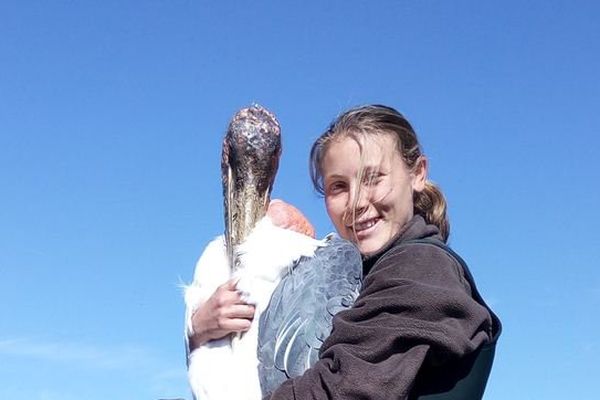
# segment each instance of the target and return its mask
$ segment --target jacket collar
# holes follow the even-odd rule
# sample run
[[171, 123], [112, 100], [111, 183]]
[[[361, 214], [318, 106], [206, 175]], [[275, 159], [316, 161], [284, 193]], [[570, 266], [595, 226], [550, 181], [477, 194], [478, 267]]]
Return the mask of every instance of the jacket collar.
[[387, 251], [405, 241], [426, 238], [435, 237], [443, 241], [437, 227], [431, 224], [427, 224], [422, 216], [417, 214], [406, 224], [401, 229], [392, 239], [377, 252], [363, 257], [363, 272], [365, 276], [373, 266]]

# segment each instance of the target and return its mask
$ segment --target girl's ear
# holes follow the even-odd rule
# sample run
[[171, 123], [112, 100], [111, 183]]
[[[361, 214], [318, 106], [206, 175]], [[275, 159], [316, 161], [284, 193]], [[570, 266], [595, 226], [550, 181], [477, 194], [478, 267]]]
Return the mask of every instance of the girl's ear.
[[428, 161], [426, 157], [422, 155], [416, 162], [412, 174], [412, 187], [414, 191], [420, 192], [424, 190], [426, 181], [427, 181]]

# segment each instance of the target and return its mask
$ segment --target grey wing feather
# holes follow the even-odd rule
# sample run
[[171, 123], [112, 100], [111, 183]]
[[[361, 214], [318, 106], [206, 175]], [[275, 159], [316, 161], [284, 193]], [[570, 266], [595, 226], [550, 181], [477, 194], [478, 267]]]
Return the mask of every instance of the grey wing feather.
[[362, 281], [362, 262], [360, 254], [353, 244], [334, 235], [329, 235], [327, 239], [327, 245], [318, 249], [313, 257], [300, 259], [283, 279], [274, 291], [267, 309], [260, 316], [258, 345], [259, 375], [263, 396], [268, 395], [288, 378], [300, 375], [317, 361], [320, 349], [323, 342], [331, 332], [333, 315], [351, 306], [358, 295]]

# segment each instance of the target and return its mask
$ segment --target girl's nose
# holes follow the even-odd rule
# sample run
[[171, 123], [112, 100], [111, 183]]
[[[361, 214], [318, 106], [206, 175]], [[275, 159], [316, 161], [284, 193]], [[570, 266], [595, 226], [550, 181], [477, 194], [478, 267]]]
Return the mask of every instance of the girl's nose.
[[364, 188], [359, 186], [359, 187], [352, 188], [348, 197], [348, 203], [346, 206], [347, 208], [345, 217], [345, 221], [347, 225], [351, 225], [363, 215], [366, 211], [368, 207], [369, 203], [368, 199], [369, 195], [367, 190]]
[[369, 188], [362, 185], [357, 184], [352, 187], [349, 196], [349, 202], [348, 206], [353, 208], [360, 209], [366, 208], [368, 206], [370, 194], [369, 192]]

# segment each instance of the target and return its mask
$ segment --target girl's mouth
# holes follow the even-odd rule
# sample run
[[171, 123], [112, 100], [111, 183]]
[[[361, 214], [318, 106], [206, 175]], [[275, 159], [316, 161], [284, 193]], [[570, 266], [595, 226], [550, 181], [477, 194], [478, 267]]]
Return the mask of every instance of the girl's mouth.
[[374, 230], [376, 225], [381, 219], [380, 217], [376, 217], [370, 219], [355, 223], [354, 226], [354, 231], [356, 235], [359, 239], [370, 234]]

